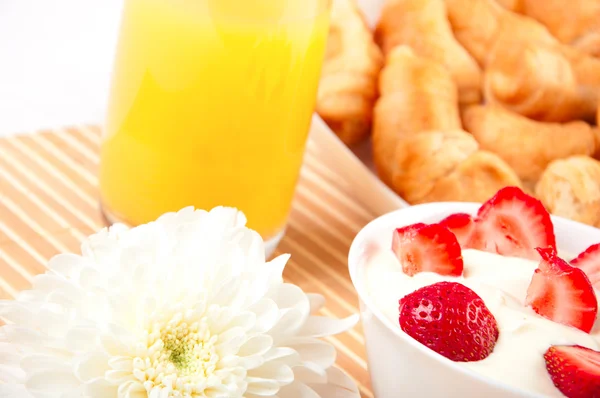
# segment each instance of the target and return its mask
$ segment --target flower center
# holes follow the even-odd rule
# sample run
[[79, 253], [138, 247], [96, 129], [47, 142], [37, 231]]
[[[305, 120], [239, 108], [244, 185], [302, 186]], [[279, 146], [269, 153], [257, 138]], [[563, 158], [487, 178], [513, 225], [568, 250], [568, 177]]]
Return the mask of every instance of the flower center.
[[203, 391], [215, 382], [211, 380], [219, 359], [215, 345], [219, 336], [211, 336], [206, 317], [200, 317], [196, 319], [190, 319], [190, 313], [176, 313], [167, 322], [163, 319], [151, 323], [147, 331], [147, 354], [145, 358], [140, 357], [134, 360], [135, 375], [149, 393], [154, 389], [166, 389], [172, 392], [169, 396], [204, 396]]
[[208, 370], [205, 365], [209, 362], [214, 353], [209, 343], [210, 335], [204, 323], [198, 322], [194, 322], [189, 326], [185, 321], [174, 326], [170, 324], [162, 331], [160, 337], [164, 346], [159, 361], [168, 366], [169, 361], [178, 371], [181, 375], [190, 375], [200, 373], [206, 376]]

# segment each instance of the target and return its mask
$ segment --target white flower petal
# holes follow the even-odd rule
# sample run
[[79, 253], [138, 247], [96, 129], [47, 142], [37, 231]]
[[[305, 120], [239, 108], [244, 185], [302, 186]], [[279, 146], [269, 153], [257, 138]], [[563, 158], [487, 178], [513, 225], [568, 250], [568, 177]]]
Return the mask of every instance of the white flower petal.
[[268, 333], [274, 338], [274, 344], [279, 345], [287, 338], [296, 335], [298, 331], [303, 325], [303, 314], [299, 310], [292, 308], [283, 311], [281, 316], [277, 323]]
[[[5, 383], [21, 383], [26, 379], [26, 374], [20, 367], [12, 365], [8, 365], [0, 364], [0, 387]], [[2, 397], [1, 393], [0, 397]]]
[[27, 373], [33, 373], [57, 370], [55, 371], [69, 372], [71, 369], [67, 358], [60, 358], [55, 356], [34, 354], [24, 356], [20, 363], [20, 367]]
[[84, 352], [90, 349], [90, 347], [95, 347], [99, 342], [98, 330], [94, 328], [90, 327], [78, 326], [79, 327], [74, 327], [67, 331], [65, 335], [65, 348], [74, 353]]
[[61, 395], [70, 391], [77, 390], [81, 385], [80, 381], [70, 371], [50, 370], [48, 371], [43, 371], [31, 374], [25, 384], [30, 393], [37, 397], [59, 397]]
[[223, 285], [218, 288], [210, 298], [210, 302], [216, 305], [223, 306], [230, 306], [235, 303], [237, 297], [239, 293], [241, 281], [240, 279], [231, 279]]
[[131, 354], [129, 347], [117, 339], [114, 335], [110, 334], [102, 334], [101, 337], [101, 345], [107, 354], [113, 356], [118, 356]]
[[[9, 365], [18, 365], [22, 357], [22, 354], [19, 349], [15, 346], [5, 342], [0, 341], [0, 364]], [[269, 340], [271, 338], [267, 336]]]
[[228, 325], [231, 323], [234, 316], [234, 311], [228, 307], [211, 306], [208, 311], [209, 315], [209, 327], [212, 334], [219, 334], [227, 329]]
[[315, 338], [300, 338], [285, 342], [289, 347], [298, 353], [302, 362], [311, 362], [324, 369], [328, 368], [334, 364], [336, 359], [336, 350], [331, 344]]
[[85, 384], [85, 390], [86, 397], [95, 398], [102, 398], [117, 397], [118, 391], [118, 387], [109, 383], [105, 380], [101, 378], [97, 378]]
[[270, 275], [269, 282], [271, 285], [283, 283], [283, 277], [282, 275], [286, 265], [291, 256], [288, 254], [282, 254], [268, 262], [267, 265], [268, 270], [270, 270]]
[[4, 342], [0, 342], [0, 386], [4, 383], [22, 383], [25, 379], [26, 373], [21, 369], [20, 364], [23, 354], [17, 347]]
[[300, 358], [298, 354], [294, 349], [287, 347], [272, 347], [268, 352], [264, 354], [265, 361], [280, 360], [291, 366], [295, 365], [300, 363]]
[[72, 279], [79, 275], [80, 269], [90, 263], [82, 257], [78, 255], [69, 253], [64, 254], [59, 254], [50, 259], [47, 265], [49, 269], [66, 278]]
[[319, 396], [324, 398], [328, 397], [353, 398], [360, 398], [360, 393], [355, 383], [351, 380], [349, 376], [338, 368], [333, 367], [327, 370], [327, 384], [320, 384], [314, 383], [308, 384]]
[[133, 363], [131, 359], [131, 358], [123, 356], [116, 356], [109, 359], [108, 364], [111, 369], [125, 371], [130, 373], [133, 369]]
[[328, 382], [328, 379], [326, 371], [322, 369], [317, 367], [305, 366], [298, 366], [293, 368], [294, 374], [294, 379], [301, 382], [305, 384], [324, 384]]
[[34, 398], [27, 390], [24, 385], [18, 384], [19, 385], [13, 384], [6, 384], [0, 383], [0, 397], [5, 398]]
[[77, 358], [75, 358], [74, 369], [75, 374], [81, 381], [86, 382], [103, 376], [109, 368], [108, 364], [109, 356], [102, 352], [91, 352]]
[[133, 381], [127, 381], [119, 385], [117, 395], [118, 398], [147, 398], [147, 394], [146, 390], [141, 383]]
[[310, 307], [308, 299], [306, 295], [298, 286], [286, 283], [273, 286], [268, 292], [267, 296], [274, 300], [278, 304], [279, 308], [293, 308], [299, 311], [302, 316], [308, 316], [310, 309]]
[[48, 293], [59, 289], [63, 294], [76, 297], [81, 297], [83, 290], [74, 283], [71, 279], [67, 279], [60, 275], [50, 273], [46, 273], [35, 276], [32, 283], [32, 289], [39, 293]]
[[55, 290], [47, 295], [46, 300], [47, 303], [56, 305], [57, 307], [64, 308], [78, 309], [82, 303], [81, 297], [75, 297], [69, 294], [66, 294], [59, 290]]
[[333, 397], [337, 398], [337, 395], [325, 395], [321, 396], [309, 387], [302, 383], [295, 380], [294, 382], [286, 386], [282, 387], [277, 397], [284, 398], [328, 398]]
[[264, 379], [269, 379], [276, 380], [282, 386], [291, 383], [294, 379], [294, 375], [293, 370], [282, 362], [274, 361], [270, 361], [257, 368], [248, 371], [248, 377], [254, 377]]
[[276, 394], [280, 389], [280, 385], [278, 381], [270, 379], [259, 378], [255, 377], [247, 377], [248, 385], [246, 392], [248, 394], [254, 394], [260, 396], [272, 396]]
[[80, 272], [78, 280], [80, 284], [83, 288], [87, 290], [91, 290], [94, 288], [103, 286], [106, 282], [105, 277], [99, 270], [95, 269], [90, 266], [84, 266], [80, 268]]
[[43, 306], [39, 312], [35, 315], [36, 321], [38, 324], [38, 329], [44, 330], [44, 333], [51, 337], [63, 340], [66, 333], [70, 325], [71, 315], [69, 310], [55, 308], [55, 305], [48, 304], [47, 306]]
[[239, 356], [246, 357], [246, 356], [261, 355], [265, 354], [271, 347], [273, 343], [273, 339], [268, 335], [257, 335], [248, 339], [244, 343], [240, 348], [238, 352]]
[[277, 305], [272, 299], [261, 299], [253, 305], [246, 309], [256, 314], [256, 319], [254, 327], [248, 333], [263, 333], [271, 329], [276, 323], [279, 317], [279, 310]]
[[[248, 370], [254, 369], [258, 367], [263, 365], [266, 361], [263, 357], [259, 355], [254, 355], [256, 356], [250, 356], [239, 358], [241, 357], [236, 357], [236, 364]], [[220, 361], [221, 364], [225, 361]]]
[[308, 297], [310, 305], [310, 314], [314, 314], [318, 312], [325, 304], [325, 299], [323, 295], [319, 294], [311, 293], [307, 293], [306, 296]]
[[2, 341], [20, 345], [38, 348], [41, 347], [49, 347], [53, 345], [54, 340], [49, 338], [40, 332], [15, 324], [9, 324], [3, 326], [1, 330], [3, 331]]
[[226, 207], [218, 206], [209, 211], [208, 214], [210, 218], [210, 222], [217, 228], [221, 227], [223, 230], [230, 229], [240, 228], [246, 225], [247, 220], [244, 214], [240, 211], [234, 208], [230, 207]]
[[243, 233], [240, 238], [238, 244], [245, 253], [245, 260], [247, 265], [260, 264], [265, 264], [265, 250], [264, 243], [261, 237], [257, 232], [253, 231], [243, 230], [243, 232], [247, 231], [251, 233]]
[[218, 351], [220, 356], [226, 356], [236, 354], [245, 341], [246, 340], [245, 331], [243, 328], [238, 327], [234, 327], [220, 334], [218, 338], [218, 342], [215, 346]]
[[338, 334], [347, 331], [356, 325], [360, 317], [356, 314], [343, 319], [335, 319], [318, 316], [311, 316], [302, 327], [298, 334], [304, 336], [321, 337]]
[[35, 318], [30, 310], [30, 306], [17, 302], [2, 300], [0, 303], [0, 318], [5, 319], [5, 322], [18, 324], [34, 328], [36, 327], [37, 323]]
[[161, 387], [153, 387], [148, 396], [150, 398], [169, 398], [169, 394], [172, 392], [172, 389], [168, 387], [163, 388]]
[[256, 323], [256, 314], [248, 311], [246, 312], [242, 312], [241, 314], [237, 314], [232, 320], [229, 326], [232, 327], [237, 327], [241, 328], [246, 332], [252, 329], [252, 328]]

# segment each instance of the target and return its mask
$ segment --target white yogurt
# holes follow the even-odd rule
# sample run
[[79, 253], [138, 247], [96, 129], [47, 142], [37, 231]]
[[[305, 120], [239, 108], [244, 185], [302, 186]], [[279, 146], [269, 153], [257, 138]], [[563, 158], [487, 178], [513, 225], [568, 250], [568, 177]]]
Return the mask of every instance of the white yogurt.
[[546, 370], [543, 354], [553, 344], [577, 344], [597, 350], [599, 346], [599, 337], [596, 327], [591, 335], [578, 329], [556, 323], [538, 315], [530, 308], [524, 306], [528, 286], [538, 262], [473, 250], [463, 250], [464, 268], [463, 277], [450, 277], [427, 272], [417, 274], [411, 277], [403, 273], [400, 264], [391, 250], [377, 250], [370, 255], [364, 274], [367, 289], [375, 304], [396, 327], [400, 328], [398, 320], [398, 302], [404, 296], [422, 287], [441, 281], [454, 281], [462, 283], [473, 290], [482, 298], [497, 321], [500, 333], [499, 338], [492, 354], [483, 360], [475, 362], [456, 362], [461, 365], [486, 376], [528, 391], [559, 397], [563, 396], [553, 384]]

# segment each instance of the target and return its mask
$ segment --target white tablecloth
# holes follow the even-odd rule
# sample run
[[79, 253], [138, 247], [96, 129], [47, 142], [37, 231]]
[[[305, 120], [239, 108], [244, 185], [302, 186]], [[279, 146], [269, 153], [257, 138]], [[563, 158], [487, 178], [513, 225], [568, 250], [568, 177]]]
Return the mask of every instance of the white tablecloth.
[[0, 136], [12, 133], [36, 130], [40, 128], [72, 124], [102, 122], [121, 8], [122, 0], [0, 0]]

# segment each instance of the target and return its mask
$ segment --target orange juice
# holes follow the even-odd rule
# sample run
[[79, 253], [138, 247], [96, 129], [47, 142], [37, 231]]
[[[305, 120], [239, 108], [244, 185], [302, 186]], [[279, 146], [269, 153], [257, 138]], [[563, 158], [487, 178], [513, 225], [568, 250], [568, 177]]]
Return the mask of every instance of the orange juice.
[[302, 160], [305, 143], [316, 98], [316, 93], [328, 30], [328, 0], [126, 0], [118, 46], [104, 139], [101, 152], [100, 183], [103, 206], [108, 213], [133, 225], [152, 221], [166, 211], [176, 211], [186, 206], [208, 209], [220, 205], [237, 207], [246, 214], [249, 226], [266, 238], [273, 237], [285, 224]]

